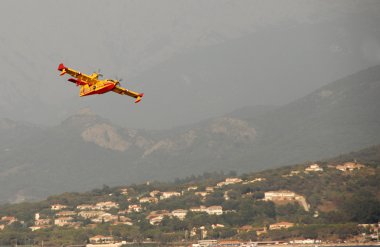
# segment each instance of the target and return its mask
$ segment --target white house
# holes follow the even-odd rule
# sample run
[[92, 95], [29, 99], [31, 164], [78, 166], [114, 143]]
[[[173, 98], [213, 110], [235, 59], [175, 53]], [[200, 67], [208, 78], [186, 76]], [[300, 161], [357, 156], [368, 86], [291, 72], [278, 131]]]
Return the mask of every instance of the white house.
[[346, 163], [339, 165], [336, 166], [336, 169], [346, 172], [344, 171], [352, 171], [356, 169], [360, 169], [365, 167], [364, 165], [356, 163], [357, 162], [346, 162]]
[[131, 212], [141, 212], [142, 210], [142, 209], [141, 205], [135, 204], [130, 205], [128, 206], [128, 210], [129, 214]]
[[179, 218], [180, 220], [184, 220], [188, 211], [189, 210], [181, 209], [178, 209], [174, 210], [171, 212], [172, 216]]
[[241, 183], [242, 181], [242, 179], [238, 178], [226, 178], [225, 181], [226, 185], [231, 184]]
[[76, 208], [79, 210], [94, 210], [96, 208], [95, 205], [87, 204], [80, 204], [82, 205], [78, 205]]
[[295, 199], [297, 195], [296, 193], [291, 191], [285, 190], [280, 190], [278, 191], [269, 191], [264, 193], [265, 197], [264, 198], [265, 201], [280, 200], [295, 200]]
[[78, 215], [86, 219], [93, 218], [97, 217], [105, 213], [104, 211], [82, 211], [78, 213]]
[[121, 190], [120, 188], [120, 193], [124, 195], [128, 195], [128, 188], [122, 188]]
[[194, 207], [190, 208], [190, 211], [193, 212], [206, 212], [207, 208], [205, 206], [201, 205], [200, 207]]
[[222, 206], [211, 206], [207, 208], [206, 211], [208, 214], [213, 215], [219, 215], [223, 214], [223, 210]]
[[269, 225], [269, 229], [271, 230], [286, 229], [294, 226], [294, 223], [286, 222], [280, 222], [278, 223], [277, 223]]
[[54, 224], [60, 226], [64, 226], [68, 225], [72, 223], [73, 219], [72, 217], [62, 217], [58, 218], [54, 220]]
[[113, 208], [119, 208], [119, 204], [111, 201], [107, 201], [103, 202], [98, 202], [96, 205], [96, 207], [100, 210], [109, 210]]
[[161, 192], [157, 190], [154, 190], [149, 193], [151, 197], [155, 197], [161, 193]]
[[160, 197], [161, 201], [163, 199], [167, 199], [173, 197], [181, 196], [181, 193], [173, 191], [169, 191], [167, 192], [162, 192], [162, 195]]
[[95, 235], [97, 236], [94, 236], [89, 239], [90, 241], [90, 243], [95, 244], [102, 244], [113, 243], [114, 241], [113, 237], [111, 236]]
[[210, 193], [206, 191], [198, 191], [194, 193], [196, 195], [201, 197], [205, 197]]
[[197, 190], [198, 188], [198, 186], [189, 186], [187, 189], [187, 191]]
[[74, 216], [78, 214], [74, 211], [62, 211], [55, 214], [57, 217], [61, 217]]
[[311, 165], [305, 169], [305, 172], [321, 172], [323, 171], [323, 167], [322, 169], [318, 164], [313, 164]]
[[57, 211], [67, 208], [67, 206], [66, 205], [58, 204], [55, 204], [51, 205], [51, 210]]
[[143, 197], [139, 199], [139, 202], [142, 203], [157, 203], [158, 201], [159, 200], [155, 197]]

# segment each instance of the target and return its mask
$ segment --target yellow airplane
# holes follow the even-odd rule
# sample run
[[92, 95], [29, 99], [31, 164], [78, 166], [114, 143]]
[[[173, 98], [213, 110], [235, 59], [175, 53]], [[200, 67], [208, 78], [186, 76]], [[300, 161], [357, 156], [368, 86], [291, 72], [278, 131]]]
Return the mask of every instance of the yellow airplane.
[[78, 86], [81, 86], [80, 91], [80, 97], [96, 94], [103, 94], [112, 91], [119, 94], [123, 95], [127, 95], [136, 99], [135, 102], [136, 103], [140, 102], [144, 94], [135, 92], [119, 86], [120, 84], [119, 80], [114, 80], [110, 79], [100, 80], [98, 78], [100, 74], [94, 73], [91, 75], [87, 75], [80, 72], [67, 67], [62, 63], [58, 67], [59, 72], [61, 70], [60, 77], [66, 73], [74, 77], [67, 80], [74, 83]]

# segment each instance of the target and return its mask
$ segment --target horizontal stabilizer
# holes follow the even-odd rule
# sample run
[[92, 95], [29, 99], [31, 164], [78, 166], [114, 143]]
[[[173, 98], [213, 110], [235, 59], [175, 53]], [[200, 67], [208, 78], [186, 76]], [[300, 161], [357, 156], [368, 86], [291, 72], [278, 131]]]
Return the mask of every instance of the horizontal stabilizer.
[[71, 78], [67, 80], [74, 83], [78, 86], [81, 85], [85, 85], [86, 83], [78, 79]]
[[142, 93], [138, 95], [135, 102], [136, 103], [140, 102], [142, 98], [144, 95], [144, 93]]
[[64, 75], [66, 72], [67, 66], [66, 68], [62, 62], [58, 67], [58, 70], [63, 72], [60, 73], [60, 76]]

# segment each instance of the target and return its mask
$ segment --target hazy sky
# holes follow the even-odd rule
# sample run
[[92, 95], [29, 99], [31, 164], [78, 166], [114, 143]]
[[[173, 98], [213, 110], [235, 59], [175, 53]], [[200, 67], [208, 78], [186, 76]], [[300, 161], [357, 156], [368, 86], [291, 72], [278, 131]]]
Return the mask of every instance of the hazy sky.
[[[247, 105], [284, 104], [304, 95], [325, 84], [380, 62], [380, 38], [379, 25], [380, 1], [357, 0], [353, 1], [261, 0], [148, 0], [102, 1], [98, 0], [64, 1], [47, 0], [25, 1], [4, 0], [0, 4], [0, 42], [2, 89], [0, 93], [0, 109], [2, 116], [36, 123], [55, 124], [80, 109], [87, 107], [112, 121], [127, 127], [157, 129], [181, 125], [220, 115]], [[79, 99], [79, 89], [59, 76], [56, 68], [60, 62], [86, 73], [100, 69], [107, 78], [118, 77], [124, 79], [123, 85], [135, 91], [144, 92], [146, 96], [140, 104], [134, 105], [132, 99], [114, 94]]]

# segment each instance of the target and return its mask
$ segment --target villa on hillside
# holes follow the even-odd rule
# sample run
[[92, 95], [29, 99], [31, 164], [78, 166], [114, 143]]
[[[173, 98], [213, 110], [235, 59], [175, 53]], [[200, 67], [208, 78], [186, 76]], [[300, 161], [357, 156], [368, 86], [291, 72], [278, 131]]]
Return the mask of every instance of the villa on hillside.
[[114, 242], [114, 238], [111, 236], [95, 235], [97, 236], [94, 236], [90, 238], [89, 237], [90, 243], [95, 244], [103, 244], [112, 243]]
[[313, 164], [311, 165], [305, 169], [305, 172], [323, 172], [323, 168], [322, 168], [317, 164]]
[[118, 216], [110, 214], [111, 213], [105, 213], [103, 214], [98, 216], [98, 217], [91, 219], [92, 222], [97, 223], [110, 222], [114, 222], [118, 221]]
[[192, 212], [206, 212], [206, 207], [202, 205], [198, 207], [191, 207], [190, 210]]
[[78, 213], [78, 215], [86, 219], [98, 217], [106, 212], [103, 211], [82, 211]]
[[265, 181], [267, 179], [263, 178], [254, 178], [253, 180], [245, 181], [242, 183], [245, 184], [254, 183], [262, 181]]
[[58, 226], [63, 226], [70, 225], [73, 221], [74, 219], [71, 217], [62, 217], [58, 218], [54, 220], [54, 224]]
[[223, 210], [222, 206], [216, 205], [208, 207], [202, 205], [198, 207], [194, 207], [190, 208], [190, 211], [193, 212], [206, 212], [206, 213], [211, 215], [216, 214], [214, 215], [219, 215], [223, 214]]
[[286, 229], [294, 226], [294, 223], [286, 222], [280, 222], [278, 223], [277, 223], [269, 225], [269, 229], [272, 230]]
[[57, 217], [64, 217], [77, 215], [78, 214], [74, 211], [62, 211], [55, 214]]
[[360, 169], [365, 167], [364, 165], [354, 162], [346, 162], [346, 163], [339, 165], [336, 166], [336, 169], [339, 170], [346, 172], [347, 171], [352, 171], [356, 169]]
[[187, 191], [197, 190], [198, 188], [198, 186], [191, 186], [187, 188]]
[[212, 229], [223, 228], [225, 227], [225, 225], [216, 223], [217, 224], [212, 224], [211, 227]]
[[226, 178], [225, 180], [226, 184], [234, 184], [242, 182], [242, 179], [238, 178]]
[[67, 208], [67, 206], [66, 205], [58, 204], [55, 204], [51, 205], [51, 210], [57, 211]]
[[159, 200], [155, 197], [143, 197], [139, 199], [139, 202], [142, 203], [157, 203], [158, 201]]
[[120, 224], [127, 225], [131, 225], [129, 226], [133, 225], [133, 223], [132, 219], [129, 218], [125, 216], [118, 216], [118, 219], [116, 221], [115, 220], [113, 224], [116, 225]]
[[307, 202], [305, 197], [301, 195], [299, 195], [294, 192], [286, 190], [280, 190], [278, 191], [269, 191], [264, 193], [264, 201], [271, 201], [278, 202], [282, 201], [282, 202], [286, 201], [293, 202], [291, 201], [296, 201], [303, 207], [305, 211], [309, 211], [310, 210], [310, 206]]
[[205, 197], [210, 193], [206, 191], [198, 191], [194, 193], [196, 195], [201, 197]]
[[210, 186], [208, 187], [206, 187], [205, 190], [207, 192], [214, 192], [214, 187]]
[[96, 208], [99, 210], [109, 210], [113, 208], [119, 208], [119, 204], [111, 201], [103, 201], [105, 202], [100, 202], [96, 203]]
[[297, 195], [296, 193], [291, 191], [285, 190], [280, 190], [278, 191], [269, 191], [264, 193], [265, 197], [264, 198], [265, 201], [282, 200], [295, 200], [295, 199]]
[[48, 219], [39, 219], [34, 221], [34, 225], [37, 226], [49, 225], [51, 221], [51, 220], [47, 218]]
[[206, 212], [211, 215], [219, 215], [223, 214], [223, 210], [222, 206], [214, 205], [216, 206], [211, 206], [206, 209]]
[[133, 212], [141, 212], [142, 210], [142, 209], [141, 205], [135, 204], [131, 204], [133, 205], [129, 205], [128, 208], [128, 213]]
[[128, 195], [128, 188], [122, 188], [121, 190], [120, 188], [120, 193], [123, 195]]
[[149, 194], [151, 197], [155, 197], [161, 193], [161, 192], [157, 190], [154, 190], [149, 193]]
[[12, 216], [2, 216], [0, 220], [1, 222], [6, 224], [9, 225], [13, 223], [18, 221], [18, 219], [16, 217]]
[[293, 170], [288, 174], [282, 175], [282, 177], [290, 177], [299, 175], [299, 174], [302, 172], [297, 170]]
[[160, 210], [158, 211], [154, 211], [150, 212], [146, 219], [148, 219], [151, 225], [156, 225], [160, 223], [162, 223], [161, 222], [165, 216], [170, 217], [173, 215], [166, 210]]
[[258, 227], [254, 228], [254, 231], [256, 231], [256, 235], [259, 236], [263, 235], [267, 233], [267, 227], [263, 226], [265, 227]]
[[78, 205], [76, 208], [79, 210], [95, 210], [95, 206], [90, 204], [80, 204], [82, 205]]
[[226, 178], [225, 181], [224, 181], [217, 183], [216, 187], [222, 187], [226, 185], [232, 184], [241, 183], [243, 180], [239, 178]]
[[156, 225], [160, 223], [161, 223], [162, 219], [163, 221], [164, 216], [162, 215], [158, 215], [154, 217], [153, 216], [150, 220], [149, 218], [149, 223], [152, 225]]
[[160, 197], [161, 201], [163, 199], [167, 199], [173, 197], [181, 196], [181, 193], [173, 191], [168, 191], [170, 192], [162, 192], [162, 195]]
[[179, 218], [180, 220], [184, 220], [188, 211], [189, 210], [181, 209], [178, 209], [174, 210], [171, 212], [172, 216]]

